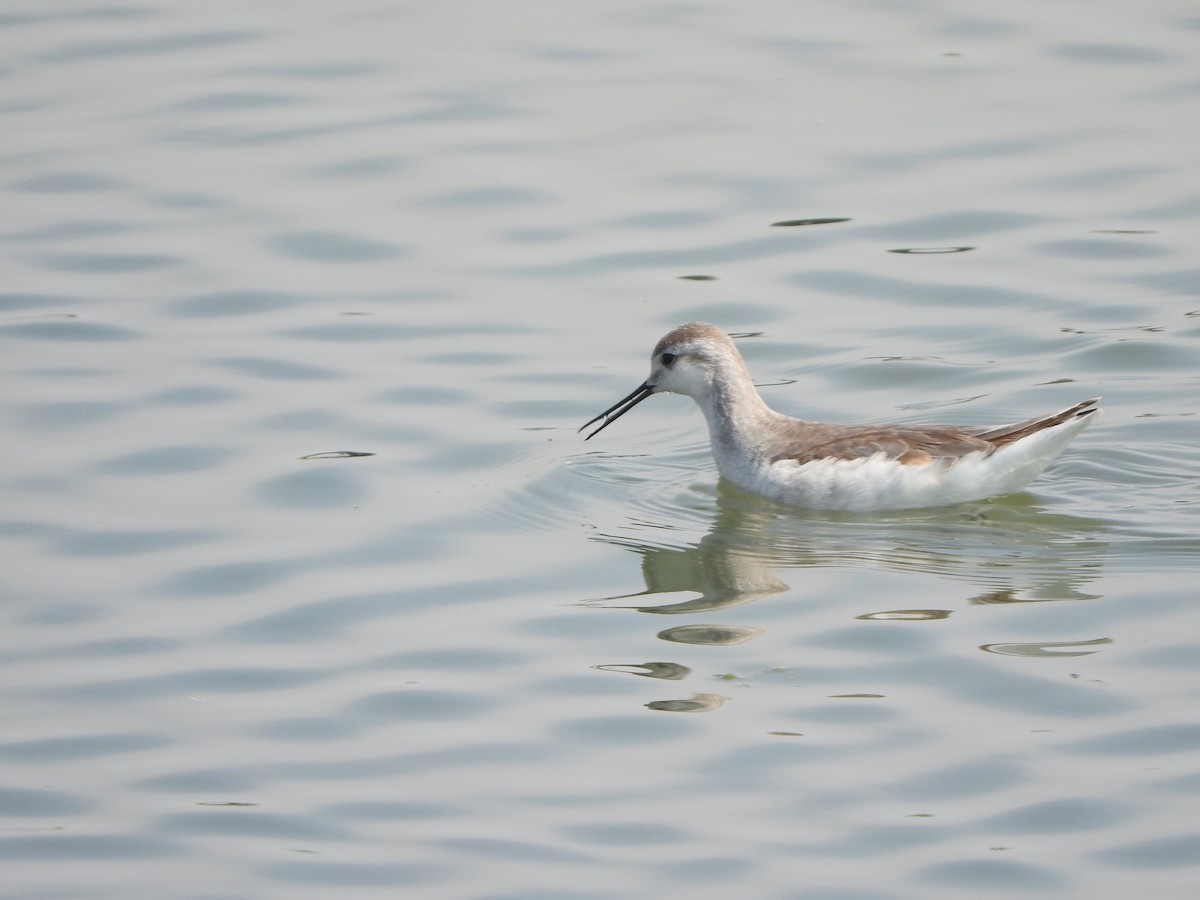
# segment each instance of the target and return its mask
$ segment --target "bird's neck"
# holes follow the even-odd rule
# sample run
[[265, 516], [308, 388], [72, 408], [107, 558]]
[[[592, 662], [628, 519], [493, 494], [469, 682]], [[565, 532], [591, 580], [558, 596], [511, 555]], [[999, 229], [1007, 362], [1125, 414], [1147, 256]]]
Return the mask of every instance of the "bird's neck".
[[727, 460], [753, 458], [763, 454], [762, 438], [772, 422], [781, 417], [763, 401], [747, 373], [743, 372], [739, 377], [723, 379], [713, 383], [712, 389], [700, 404], [708, 423], [713, 450], [719, 469], [724, 471]]

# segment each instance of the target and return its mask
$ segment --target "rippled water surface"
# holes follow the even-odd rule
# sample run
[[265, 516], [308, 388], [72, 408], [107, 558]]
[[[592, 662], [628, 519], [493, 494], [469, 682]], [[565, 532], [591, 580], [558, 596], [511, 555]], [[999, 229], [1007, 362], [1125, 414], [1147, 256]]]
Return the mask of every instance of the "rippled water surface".
[[[16, 2], [0, 11], [0, 185], [3, 627], [0, 643], [0, 853], [6, 897], [614, 897], [909, 898], [1012, 895], [1190, 897], [1200, 875], [1199, 403], [1200, 389], [1200, 17], [1189, 3], [715, 3], [135, 3]], [[650, 347], [670, 326], [700, 318], [735, 332], [769, 403], [791, 414], [839, 420], [1006, 422], [1103, 394], [1105, 413], [1026, 494], [949, 509], [867, 516], [780, 509], [717, 482], [696, 408], [684, 398], [658, 396], [586, 445], [574, 429], [644, 379]]]

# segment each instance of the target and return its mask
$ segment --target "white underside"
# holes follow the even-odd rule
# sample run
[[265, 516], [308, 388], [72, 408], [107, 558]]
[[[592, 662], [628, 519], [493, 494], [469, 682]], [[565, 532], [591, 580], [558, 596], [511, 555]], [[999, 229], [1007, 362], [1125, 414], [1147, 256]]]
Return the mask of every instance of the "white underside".
[[1036, 477], [1093, 418], [1086, 415], [1040, 431], [990, 454], [974, 453], [950, 462], [940, 461], [922, 465], [905, 465], [880, 454], [852, 460], [824, 459], [800, 465], [793, 461], [757, 464], [743, 458], [717, 458], [718, 467], [724, 477], [736, 485], [783, 504], [822, 509], [856, 511], [943, 506], [1018, 492]]

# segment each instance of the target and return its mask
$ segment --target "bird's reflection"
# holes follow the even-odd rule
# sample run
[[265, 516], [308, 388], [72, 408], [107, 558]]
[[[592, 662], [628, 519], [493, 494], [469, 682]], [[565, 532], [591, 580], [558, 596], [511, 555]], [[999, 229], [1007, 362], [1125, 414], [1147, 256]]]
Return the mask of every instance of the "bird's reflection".
[[[665, 531], [649, 527], [629, 535], [598, 534], [595, 539], [630, 549], [641, 555], [644, 590], [586, 602], [658, 615], [698, 614], [737, 607], [791, 589], [777, 571], [810, 567], [861, 567], [939, 575], [967, 584], [966, 602], [984, 604], [1094, 599], [1085, 588], [1098, 577], [1107, 543], [1105, 522], [1048, 512], [1026, 495], [958, 507], [866, 515], [816, 512], [779, 507], [721, 481], [717, 496], [717, 511], [709, 530], [697, 544], [667, 545], [659, 542]], [[730, 645], [751, 640], [764, 631], [756, 626], [695, 622], [658, 631], [658, 638], [675, 643]], [[601, 669], [675, 680], [687, 676], [688, 668], [671, 662], [597, 665]], [[950, 615], [950, 610], [883, 609], [863, 614], [857, 618], [939, 619]], [[691, 700], [655, 701], [651, 709], [704, 711], [721, 706]], [[676, 599], [681, 592], [695, 595], [685, 600]]]

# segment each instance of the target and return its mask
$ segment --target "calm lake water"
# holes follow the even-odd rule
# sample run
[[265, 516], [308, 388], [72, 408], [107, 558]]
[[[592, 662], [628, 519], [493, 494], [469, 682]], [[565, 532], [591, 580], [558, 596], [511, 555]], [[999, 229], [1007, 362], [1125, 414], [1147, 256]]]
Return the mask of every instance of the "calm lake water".
[[[1200, 880], [1200, 257], [1200, 13], [1188, 3], [1063, 3], [607, 2], [92, 3], [14, 1], [0, 11], [2, 486], [0, 845], [5, 897], [936, 898], [1007, 895], [1192, 897]], [[1105, 412], [1025, 494], [964, 507], [872, 515], [819, 514], [776, 507], [717, 482], [700, 414], [685, 397], [656, 397], [586, 445], [575, 428], [642, 381], [654, 341], [671, 326], [701, 318], [734, 332], [771, 405], [808, 418], [1003, 423], [1103, 394]]]

